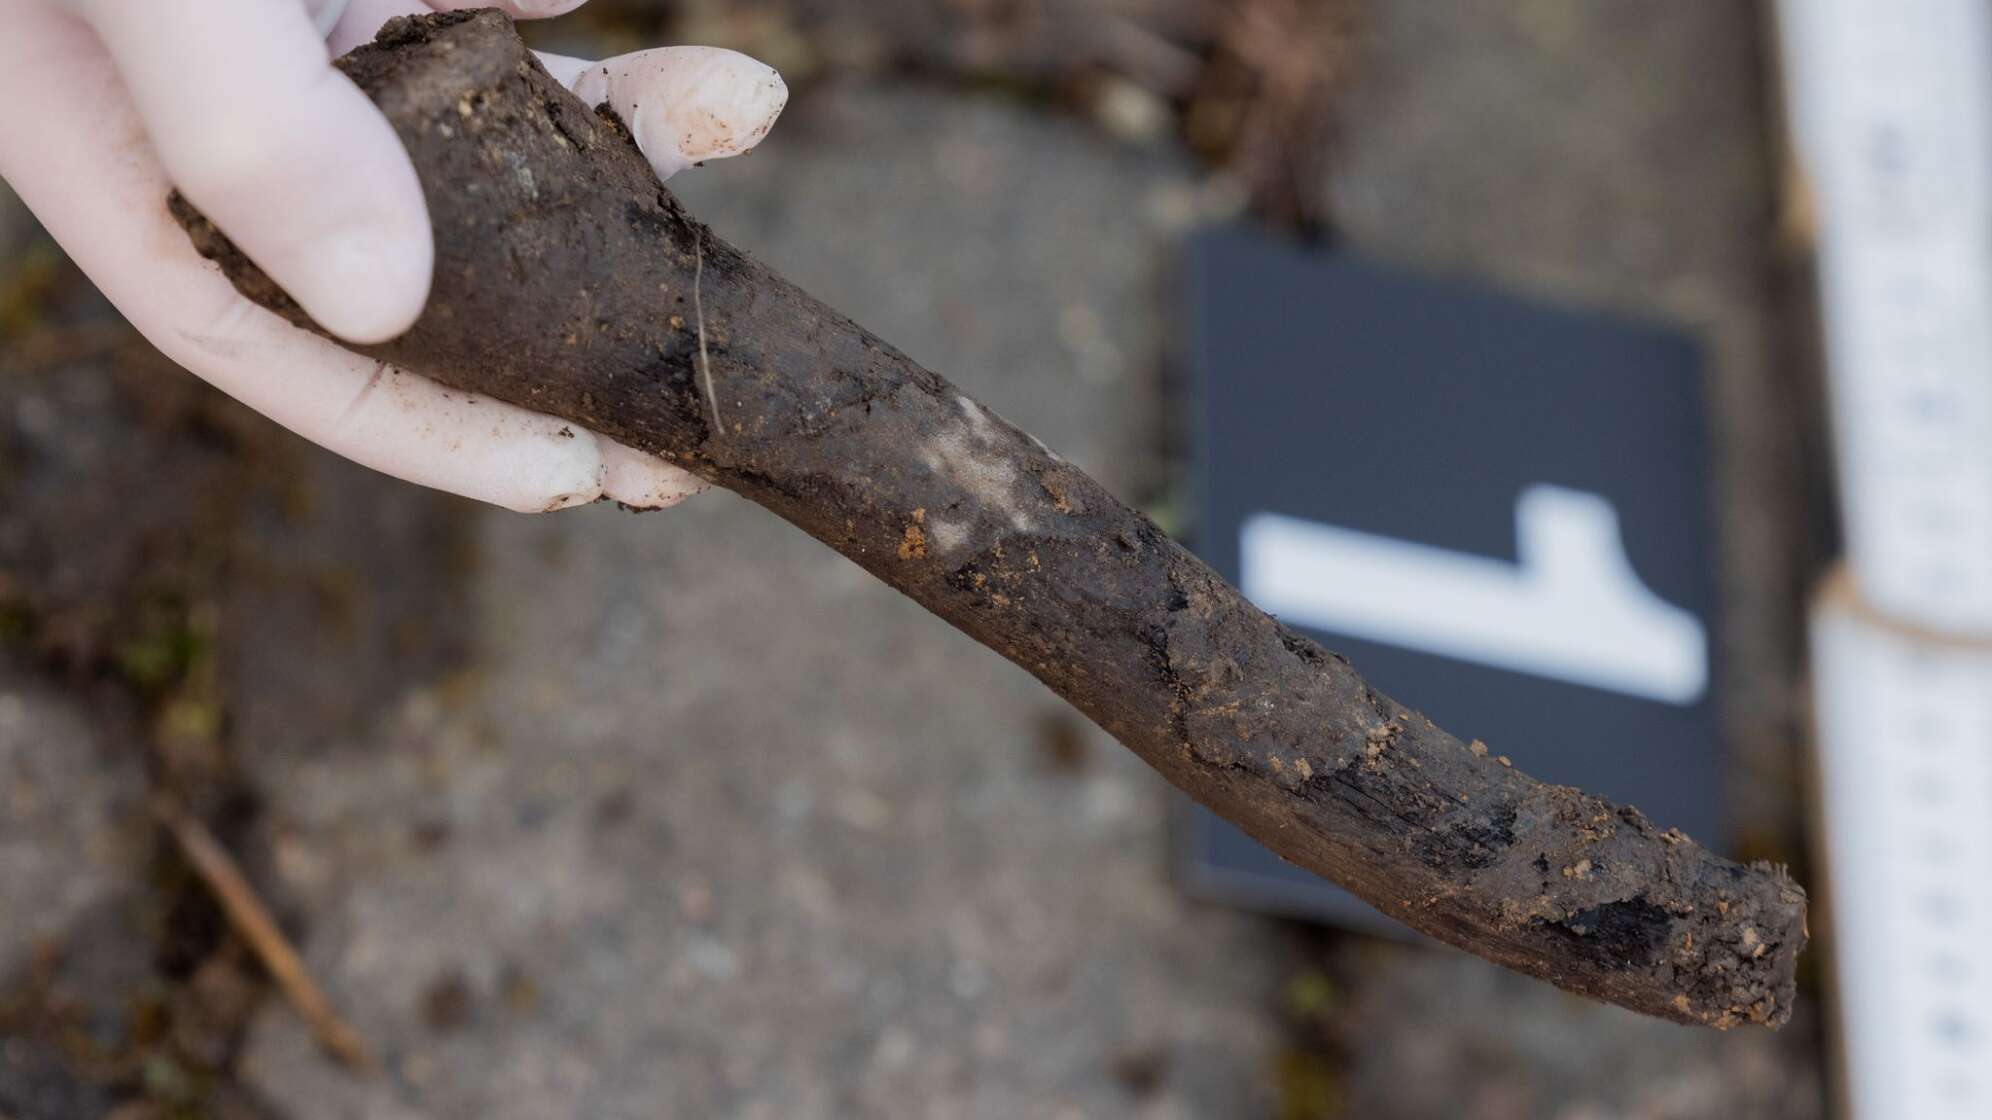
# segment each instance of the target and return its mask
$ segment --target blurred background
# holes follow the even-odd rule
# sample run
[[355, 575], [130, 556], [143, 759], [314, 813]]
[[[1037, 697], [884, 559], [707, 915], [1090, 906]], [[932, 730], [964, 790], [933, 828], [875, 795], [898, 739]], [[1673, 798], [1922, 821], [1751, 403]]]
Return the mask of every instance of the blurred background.
[[[1457, 953], [1199, 902], [1172, 881], [1164, 783], [1036, 683], [784, 524], [723, 492], [650, 517], [603, 507], [525, 518], [422, 492], [331, 459], [176, 371], [126, 328], [10, 197], [0, 197], [0, 1117], [1220, 1116], [1589, 1120], [1827, 1115], [1829, 1058], [1815, 952], [1796, 1019], [1780, 1033], [1684, 1029], [1582, 1001]], [[1730, 855], [1787, 862], [1806, 883], [1807, 599], [1835, 547], [1808, 206], [1786, 159], [1771, 11], [1754, 3], [1564, 0], [601, 0], [533, 32], [541, 46], [595, 56], [674, 41], [736, 46], [783, 70], [792, 104], [759, 153], [685, 174], [672, 185], [718, 231], [952, 379], [1183, 535], [1195, 532], [1181, 285], [1186, 237], [1225, 222], [1555, 304], [1669, 323], [1703, 347], [1720, 552], [1716, 671]], [[330, 1056], [263, 968], [190, 854], [190, 833], [227, 851], [372, 1060], [370, 1073]], [[176, 834], [150, 808], [163, 794], [184, 810]]]

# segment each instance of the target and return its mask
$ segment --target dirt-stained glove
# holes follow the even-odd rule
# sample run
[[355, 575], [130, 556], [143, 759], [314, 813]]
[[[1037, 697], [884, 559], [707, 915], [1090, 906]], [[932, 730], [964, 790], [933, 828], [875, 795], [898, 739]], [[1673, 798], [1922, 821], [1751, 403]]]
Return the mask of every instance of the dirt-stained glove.
[[[550, 417], [453, 392], [301, 331], [241, 298], [213, 266], [198, 257], [164, 207], [169, 185], [177, 186], [329, 331], [362, 344], [394, 337], [417, 319], [429, 289], [434, 252], [426, 205], [410, 162], [383, 116], [328, 60], [369, 38], [388, 17], [440, 8], [498, 5], [520, 19], [557, 15], [581, 4], [572, 0], [0, 0], [0, 174], [124, 315], [164, 354], [259, 412], [343, 456], [400, 478], [521, 511], [553, 510], [606, 497], [644, 508], [671, 505], [701, 488], [696, 479], [668, 463]], [[753, 149], [786, 104], [787, 89], [773, 69], [733, 51], [680, 46], [639, 52], [596, 64], [543, 54], [547, 69], [591, 103], [613, 104], [660, 175]]]

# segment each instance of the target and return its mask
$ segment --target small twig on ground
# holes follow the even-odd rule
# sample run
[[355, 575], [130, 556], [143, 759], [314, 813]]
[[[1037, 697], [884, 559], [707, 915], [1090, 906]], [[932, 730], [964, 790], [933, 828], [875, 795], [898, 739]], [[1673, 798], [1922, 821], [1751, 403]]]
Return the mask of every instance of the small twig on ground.
[[234, 860], [200, 821], [188, 815], [176, 803], [162, 798], [154, 803], [155, 814], [173, 836], [183, 855], [220, 904], [231, 925], [250, 946], [299, 1016], [310, 1026], [322, 1047], [354, 1072], [371, 1073], [377, 1066], [361, 1035], [333, 1007]]

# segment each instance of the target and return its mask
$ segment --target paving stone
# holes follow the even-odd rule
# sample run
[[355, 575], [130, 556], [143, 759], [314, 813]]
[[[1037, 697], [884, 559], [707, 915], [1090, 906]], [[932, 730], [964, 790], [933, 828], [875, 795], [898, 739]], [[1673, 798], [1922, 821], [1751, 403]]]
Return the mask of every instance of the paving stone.
[[107, 749], [91, 724], [88, 711], [69, 696], [0, 664], [0, 981], [33, 966], [38, 955], [58, 949], [70, 924], [128, 889], [142, 867], [146, 818], [136, 758]]

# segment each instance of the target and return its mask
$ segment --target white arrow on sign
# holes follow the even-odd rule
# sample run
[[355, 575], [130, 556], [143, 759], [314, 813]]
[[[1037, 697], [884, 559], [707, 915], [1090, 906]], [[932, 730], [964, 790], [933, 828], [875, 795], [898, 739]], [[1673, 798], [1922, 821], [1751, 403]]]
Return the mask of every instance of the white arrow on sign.
[[1680, 705], [1692, 704], [1705, 693], [1708, 675], [1707, 633], [1695, 615], [1662, 599], [1642, 583], [1625, 554], [1615, 509], [1600, 495], [1538, 483], [1525, 489], [1516, 501], [1518, 564], [1270, 513], [1254, 513], [1241, 528], [1241, 588], [1259, 607], [1298, 625]]

